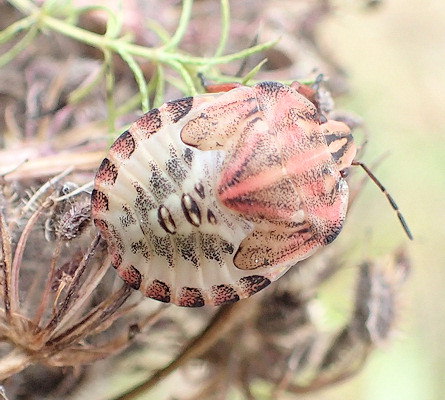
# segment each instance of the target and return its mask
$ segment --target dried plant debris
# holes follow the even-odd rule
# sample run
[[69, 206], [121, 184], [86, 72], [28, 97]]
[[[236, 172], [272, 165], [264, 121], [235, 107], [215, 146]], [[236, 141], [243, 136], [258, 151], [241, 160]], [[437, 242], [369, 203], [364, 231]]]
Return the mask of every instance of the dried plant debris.
[[[114, 277], [106, 273], [109, 269], [106, 247], [91, 227], [90, 218], [89, 193], [81, 192], [75, 196], [60, 200], [60, 194], [69, 195], [66, 191], [74, 187], [69, 181], [63, 184], [52, 179], [52, 184], [39, 192], [30, 208], [29, 201], [20, 207], [20, 201], [7, 202], [1, 195], [0, 214], [2, 285], [1, 297], [4, 305], [0, 317], [0, 326], [2, 341], [0, 347], [3, 357], [0, 361], [0, 378], [3, 380], [35, 364], [43, 364], [48, 367], [77, 367], [109, 356], [127, 347], [134, 339], [135, 326], [141, 331], [157, 314], [156, 308], [141, 321], [134, 315], [129, 321], [125, 314], [130, 315], [138, 301], [125, 302], [133, 291], [120, 282], [116, 289]], [[8, 192], [10, 185], [4, 185], [1, 192]], [[19, 214], [19, 219], [12, 217]]]
[[[292, 289], [287, 282], [277, 282], [275, 290], [266, 294], [261, 301], [256, 304], [255, 312], [250, 312], [240, 325], [229, 333], [206, 353], [205, 358], [214, 374], [214, 389], [222, 383], [216, 379], [223, 365], [229, 365], [237, 371], [237, 378], [228, 385], [237, 385], [241, 391], [252, 396], [252, 387], [259, 378], [267, 383], [272, 397], [276, 399], [279, 393], [305, 393], [318, 390], [342, 381], [358, 372], [372, 350], [386, 341], [397, 325], [400, 306], [400, 289], [410, 269], [408, 260], [404, 251], [400, 251], [392, 256], [381, 260], [367, 261], [360, 265], [353, 310], [349, 322], [336, 333], [321, 329], [314, 310], [315, 297], [305, 290], [300, 291]], [[205, 398], [214, 399], [219, 398], [216, 394]]]

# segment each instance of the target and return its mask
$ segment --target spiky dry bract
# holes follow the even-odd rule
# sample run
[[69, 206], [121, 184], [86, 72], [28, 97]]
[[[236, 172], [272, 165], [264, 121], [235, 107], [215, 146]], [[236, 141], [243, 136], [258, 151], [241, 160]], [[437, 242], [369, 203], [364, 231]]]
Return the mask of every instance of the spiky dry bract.
[[81, 234], [82, 230], [86, 228], [89, 223], [91, 219], [91, 206], [89, 201], [79, 204], [75, 204], [66, 211], [60, 218], [60, 220], [55, 228], [57, 236], [66, 241], [72, 240]]

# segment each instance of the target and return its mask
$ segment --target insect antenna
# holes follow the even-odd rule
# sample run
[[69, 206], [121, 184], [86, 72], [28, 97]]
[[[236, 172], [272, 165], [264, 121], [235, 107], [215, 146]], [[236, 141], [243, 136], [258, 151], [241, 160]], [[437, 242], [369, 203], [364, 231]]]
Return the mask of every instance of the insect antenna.
[[386, 197], [392, 207], [396, 212], [399, 220], [406, 234], [410, 240], [414, 240], [412, 234], [405, 219], [399, 209], [398, 205], [392, 197], [387, 191], [386, 189], [378, 179], [365, 164], [359, 161], [353, 161], [351, 165], [360, 166], [366, 173], [371, 179], [379, 188]]

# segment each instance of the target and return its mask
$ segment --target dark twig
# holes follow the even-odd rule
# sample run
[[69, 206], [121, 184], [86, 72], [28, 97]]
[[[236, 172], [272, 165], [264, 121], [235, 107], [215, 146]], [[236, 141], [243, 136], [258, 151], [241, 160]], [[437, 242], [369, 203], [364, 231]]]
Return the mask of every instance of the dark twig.
[[164, 368], [156, 372], [146, 380], [128, 391], [114, 398], [113, 400], [129, 400], [134, 399], [139, 395], [148, 391], [182, 365], [189, 360], [203, 353], [209, 348], [229, 330], [237, 320], [245, 306], [250, 302], [244, 301], [222, 306], [214, 316], [205, 329], [190, 342], [179, 355]]

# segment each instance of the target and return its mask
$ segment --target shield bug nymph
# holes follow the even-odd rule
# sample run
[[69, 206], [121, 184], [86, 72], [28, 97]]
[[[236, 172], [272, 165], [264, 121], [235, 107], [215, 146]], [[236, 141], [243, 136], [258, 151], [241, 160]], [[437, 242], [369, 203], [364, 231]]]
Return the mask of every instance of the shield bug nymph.
[[[317, 106], [313, 89], [297, 82], [289, 86], [274, 82], [263, 82], [250, 87], [238, 85], [211, 86], [212, 93], [171, 101], [145, 114], [115, 141], [97, 173], [92, 198], [92, 213], [96, 225], [107, 242], [113, 265], [124, 280], [150, 298], [183, 306], [220, 305], [248, 297], [264, 288], [283, 274], [292, 266], [334, 240], [344, 224], [348, 201], [348, 186], [344, 176], [348, 168], [355, 163], [356, 148], [349, 127], [342, 122], [326, 119]], [[398, 206], [387, 196], [396, 211]]]

